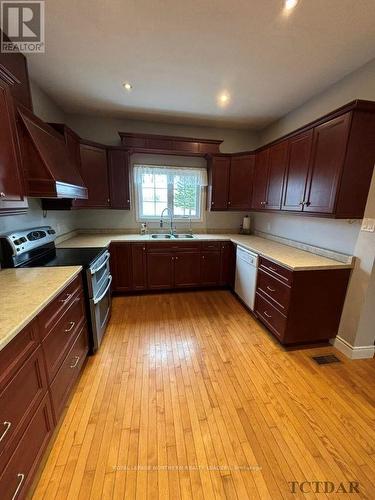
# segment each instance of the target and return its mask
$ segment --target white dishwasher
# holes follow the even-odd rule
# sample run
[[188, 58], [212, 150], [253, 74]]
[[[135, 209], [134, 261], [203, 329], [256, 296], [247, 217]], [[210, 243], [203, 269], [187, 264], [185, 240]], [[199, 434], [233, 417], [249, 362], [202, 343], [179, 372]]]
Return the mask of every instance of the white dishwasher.
[[258, 255], [240, 246], [237, 246], [236, 257], [235, 291], [235, 292], [250, 309], [254, 310], [258, 262]]

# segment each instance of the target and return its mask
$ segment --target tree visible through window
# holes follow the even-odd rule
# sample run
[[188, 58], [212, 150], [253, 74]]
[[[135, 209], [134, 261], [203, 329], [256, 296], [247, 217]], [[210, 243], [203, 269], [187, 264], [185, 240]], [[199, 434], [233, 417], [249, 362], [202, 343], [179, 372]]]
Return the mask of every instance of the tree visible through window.
[[172, 210], [174, 217], [178, 218], [189, 217], [196, 219], [200, 218], [201, 214], [201, 194], [202, 186], [206, 185], [206, 173], [204, 169], [192, 169], [144, 166], [135, 166], [134, 173], [137, 199], [138, 201], [138, 214], [141, 219], [145, 219], [160, 218], [162, 211], [167, 207]]

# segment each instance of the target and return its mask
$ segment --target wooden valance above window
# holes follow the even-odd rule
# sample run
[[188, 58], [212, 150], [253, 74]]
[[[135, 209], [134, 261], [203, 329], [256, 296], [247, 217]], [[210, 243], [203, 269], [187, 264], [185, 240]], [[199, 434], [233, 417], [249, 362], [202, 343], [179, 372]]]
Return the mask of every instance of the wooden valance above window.
[[124, 147], [129, 148], [131, 152], [166, 154], [189, 156], [203, 156], [220, 153], [220, 144], [224, 141], [220, 140], [203, 139], [184, 137], [160, 135], [135, 133], [131, 133], [119, 132], [121, 142]]

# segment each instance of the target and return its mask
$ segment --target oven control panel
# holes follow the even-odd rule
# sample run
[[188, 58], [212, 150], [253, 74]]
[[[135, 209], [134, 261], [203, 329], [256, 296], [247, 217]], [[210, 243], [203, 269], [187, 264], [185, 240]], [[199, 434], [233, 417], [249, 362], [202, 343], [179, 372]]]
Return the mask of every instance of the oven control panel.
[[33, 228], [25, 230], [20, 230], [0, 235], [0, 239], [5, 239], [11, 247], [14, 255], [18, 255], [31, 250], [47, 243], [53, 242], [55, 239], [56, 232], [51, 226], [45, 226], [43, 227]]

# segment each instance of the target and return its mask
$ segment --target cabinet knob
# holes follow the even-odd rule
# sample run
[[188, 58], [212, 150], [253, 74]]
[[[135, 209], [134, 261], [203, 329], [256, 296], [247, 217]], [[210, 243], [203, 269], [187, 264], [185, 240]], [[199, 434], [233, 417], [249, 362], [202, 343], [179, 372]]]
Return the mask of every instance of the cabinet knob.
[[1, 192], [0, 195], [1, 198], [4, 198], [6, 196], [4, 192]]
[[212, 200], [211, 205], [214, 205], [214, 201], [213, 202]]
[[228, 201], [228, 205], [231, 205], [231, 203], [232, 202]]
[[178, 257], [176, 255], [175, 260], [178, 260]]

